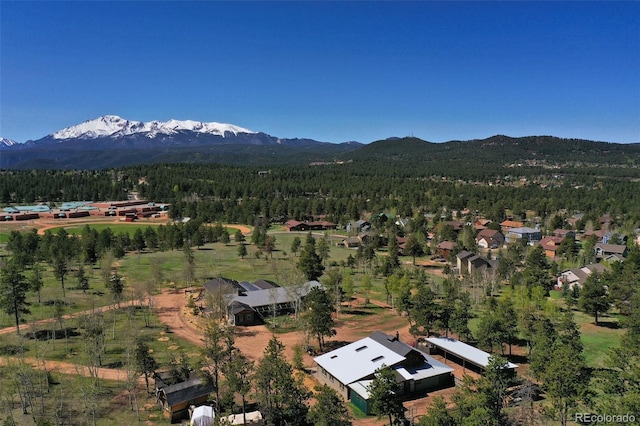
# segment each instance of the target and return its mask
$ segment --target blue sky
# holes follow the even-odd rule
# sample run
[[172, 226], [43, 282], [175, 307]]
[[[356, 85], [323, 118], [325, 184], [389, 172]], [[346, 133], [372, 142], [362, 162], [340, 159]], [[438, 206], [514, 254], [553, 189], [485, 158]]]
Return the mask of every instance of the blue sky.
[[113, 1], [30, 2], [0, 1], [0, 136], [23, 142], [102, 115], [111, 114], [138, 121], [178, 119], [226, 122], [280, 137], [302, 137], [331, 142], [355, 140], [366, 143], [387, 137], [412, 135], [434, 142], [483, 138], [499, 133], [512, 136], [549, 135], [616, 142], [640, 142], [640, 2], [301, 2], [135, 2]]

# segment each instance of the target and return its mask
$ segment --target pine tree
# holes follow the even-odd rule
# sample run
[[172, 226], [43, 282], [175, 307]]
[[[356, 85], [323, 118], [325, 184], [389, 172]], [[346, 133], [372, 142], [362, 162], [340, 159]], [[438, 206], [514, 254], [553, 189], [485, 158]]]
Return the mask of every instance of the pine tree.
[[598, 315], [605, 313], [610, 309], [610, 304], [605, 281], [603, 274], [595, 272], [588, 277], [580, 291], [579, 302], [579, 308], [583, 310], [586, 313], [594, 316], [596, 325], [598, 325]]
[[30, 312], [26, 296], [29, 286], [24, 275], [22, 273], [22, 269], [14, 261], [8, 261], [2, 268], [0, 278], [0, 308], [4, 310], [9, 316], [13, 314], [18, 336], [20, 332], [19, 324], [23, 314], [29, 314]]
[[316, 403], [309, 411], [307, 418], [310, 424], [317, 426], [348, 426], [352, 424], [349, 414], [344, 401], [335, 391], [326, 385], [320, 386], [316, 386], [315, 391], [315, 395]]
[[318, 287], [313, 287], [305, 299], [305, 303], [307, 307], [307, 319], [309, 326], [309, 332], [317, 338], [320, 352], [323, 351], [325, 337], [331, 337], [336, 334], [335, 325], [332, 315], [332, 302], [326, 291]]
[[389, 426], [393, 426], [397, 422], [404, 417], [405, 409], [399, 395], [400, 390], [396, 381], [395, 374], [392, 369], [383, 365], [382, 367], [376, 370], [374, 378], [370, 384], [368, 390], [370, 397], [372, 412], [377, 415], [378, 419], [387, 416], [389, 421]]
[[309, 281], [317, 280], [322, 275], [325, 268], [322, 264], [322, 260], [318, 254], [316, 253], [315, 240], [311, 234], [309, 233], [297, 264], [297, 266], [305, 275]]
[[300, 425], [304, 425], [308, 409], [306, 404], [309, 394], [302, 385], [294, 379], [292, 366], [286, 361], [284, 354], [284, 346], [274, 335], [269, 342], [262, 358], [255, 371], [254, 379], [256, 394], [255, 396], [259, 403], [262, 411], [270, 424], [277, 425], [286, 423]]
[[148, 345], [144, 341], [140, 340], [136, 344], [135, 354], [136, 366], [138, 372], [144, 374], [146, 386], [147, 391], [149, 391], [149, 377], [153, 375], [158, 368], [158, 364], [151, 354]]

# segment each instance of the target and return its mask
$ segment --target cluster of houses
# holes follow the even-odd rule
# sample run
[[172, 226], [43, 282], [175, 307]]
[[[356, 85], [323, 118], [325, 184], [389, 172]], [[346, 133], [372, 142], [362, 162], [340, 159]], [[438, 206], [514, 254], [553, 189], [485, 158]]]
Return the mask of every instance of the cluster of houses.
[[140, 218], [159, 217], [168, 213], [169, 208], [169, 204], [158, 204], [145, 200], [125, 200], [123, 201], [101, 202], [90, 202], [86, 201], [62, 203], [59, 207], [51, 207], [47, 204], [15, 206], [4, 207], [0, 216], [0, 220], [5, 222], [30, 220], [39, 219], [52, 219], [56, 220], [65, 219], [85, 218], [90, 216], [113, 217], [117, 217], [126, 221], [133, 221]]
[[[624, 261], [628, 254], [627, 237], [611, 231], [612, 219], [608, 216], [603, 216], [598, 223], [602, 229], [586, 231], [578, 234], [574, 230], [556, 229], [545, 236], [539, 226], [529, 227], [523, 221], [505, 220], [497, 226], [490, 226], [491, 220], [480, 218], [471, 224], [476, 232], [475, 241], [478, 252], [460, 251], [456, 242], [451, 240], [440, 241], [435, 247], [434, 257], [453, 263], [453, 272], [462, 275], [479, 273], [485, 276], [496, 274], [499, 260], [490, 258], [490, 250], [497, 250], [511, 244], [518, 243], [541, 246], [547, 258], [554, 259], [559, 257], [558, 251], [567, 237], [572, 237], [578, 240], [595, 237], [594, 256], [598, 262], [611, 263]], [[344, 230], [351, 235], [342, 238], [338, 244], [348, 248], [356, 248], [370, 244], [379, 234], [368, 220], [360, 220], [346, 224]], [[558, 286], [565, 282], [571, 289], [574, 284], [582, 285], [587, 275], [594, 271], [600, 271], [604, 268], [600, 263], [564, 271], [558, 278]], [[336, 229], [336, 224], [324, 221], [312, 222], [301, 222], [293, 220], [286, 223], [288, 231], [303, 231]], [[460, 221], [452, 220], [444, 223], [452, 228], [454, 236], [466, 226]], [[404, 253], [406, 237], [396, 237], [400, 256]], [[397, 219], [395, 223], [401, 230], [409, 224], [409, 219]], [[566, 220], [571, 225], [581, 218], [580, 214]], [[636, 242], [640, 244], [640, 230], [637, 231], [638, 237]], [[430, 233], [431, 238], [436, 236]]]

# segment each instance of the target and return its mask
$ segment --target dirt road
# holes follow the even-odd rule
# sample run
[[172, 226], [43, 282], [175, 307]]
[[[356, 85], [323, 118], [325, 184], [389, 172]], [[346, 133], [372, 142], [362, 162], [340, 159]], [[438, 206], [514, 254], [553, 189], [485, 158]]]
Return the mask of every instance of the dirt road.
[[[58, 361], [46, 360], [40, 360], [30, 357], [25, 357], [23, 361], [35, 369], [45, 369], [46, 371], [72, 375], [81, 375], [87, 377], [92, 377], [92, 373], [88, 367], [76, 364]], [[98, 377], [101, 379], [126, 382], [127, 376], [126, 371], [124, 370], [100, 367], [95, 370]], [[5, 356], [0, 358], [0, 366], [18, 366], [21, 361], [18, 357], [7, 357]], [[144, 376], [140, 376], [136, 378], [138, 383], [144, 385]]]
[[[105, 312], [111, 310], [128, 306], [136, 306], [140, 305], [140, 301], [138, 300], [122, 302], [119, 304], [115, 304], [99, 307], [88, 310], [67, 314], [61, 317], [64, 320], [78, 317], [94, 313]], [[26, 330], [33, 326], [49, 324], [59, 320], [54, 317], [20, 325], [20, 331]], [[14, 326], [0, 329], [0, 335], [5, 334], [16, 333], [18, 329]]]

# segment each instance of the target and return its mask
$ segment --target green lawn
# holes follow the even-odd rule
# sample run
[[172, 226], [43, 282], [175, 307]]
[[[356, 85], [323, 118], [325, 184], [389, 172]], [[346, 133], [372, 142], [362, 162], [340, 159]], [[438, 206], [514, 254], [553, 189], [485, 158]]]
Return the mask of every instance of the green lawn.
[[591, 367], [598, 368], [605, 367], [605, 363], [610, 349], [619, 346], [620, 336], [624, 333], [624, 329], [617, 328], [617, 318], [610, 316], [599, 317], [599, 326], [594, 325], [594, 318], [578, 311], [574, 311], [575, 319], [579, 327], [584, 348], [584, 355], [587, 365]]
[[[88, 224], [89, 227], [99, 232], [110, 228], [114, 234], [125, 233], [132, 235], [139, 229], [143, 230], [150, 226], [155, 227], [161, 225], [160, 223], [148, 223], [132, 222], [128, 223], [102, 223]], [[79, 224], [75, 225], [66, 225], [51, 229], [51, 232], [55, 234], [60, 229], [64, 228], [68, 234], [75, 235], [80, 235], [85, 227], [85, 224]]]

